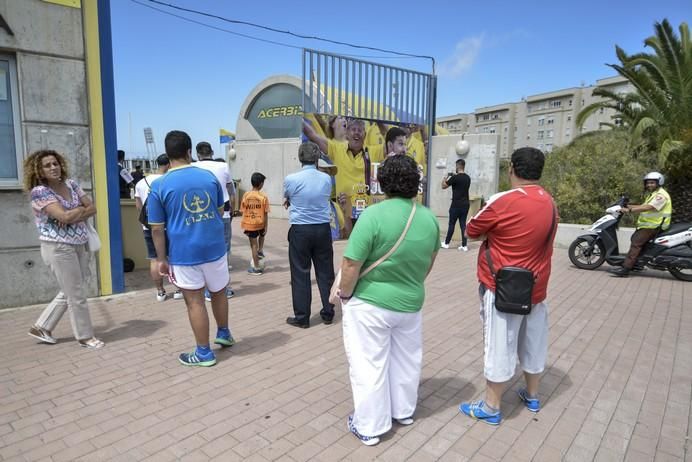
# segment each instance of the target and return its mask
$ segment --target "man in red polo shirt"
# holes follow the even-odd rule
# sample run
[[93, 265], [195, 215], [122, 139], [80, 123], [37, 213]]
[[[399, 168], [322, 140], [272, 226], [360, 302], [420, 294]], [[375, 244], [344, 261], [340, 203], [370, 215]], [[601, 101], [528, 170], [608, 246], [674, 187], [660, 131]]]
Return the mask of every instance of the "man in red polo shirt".
[[[539, 379], [546, 363], [548, 339], [548, 322], [546, 298], [556, 226], [552, 223], [558, 218], [552, 198], [538, 183], [544, 166], [544, 155], [539, 149], [525, 147], [512, 153], [509, 174], [512, 189], [492, 196], [488, 202], [469, 222], [466, 231], [469, 238], [486, 240], [479, 250], [477, 274], [480, 282], [481, 309], [484, 337], [484, 373], [487, 385], [485, 400], [460, 404], [460, 411], [473, 418], [497, 426], [502, 420], [500, 409], [501, 398], [507, 382], [513, 377], [518, 359], [524, 372], [527, 388], [519, 390], [519, 397], [530, 411], [537, 412], [541, 409], [538, 395]], [[532, 295], [532, 310], [528, 316], [499, 312], [495, 307], [495, 282], [484, 253], [489, 241], [492, 264], [496, 270], [504, 266], [517, 266], [531, 270], [536, 277]]]

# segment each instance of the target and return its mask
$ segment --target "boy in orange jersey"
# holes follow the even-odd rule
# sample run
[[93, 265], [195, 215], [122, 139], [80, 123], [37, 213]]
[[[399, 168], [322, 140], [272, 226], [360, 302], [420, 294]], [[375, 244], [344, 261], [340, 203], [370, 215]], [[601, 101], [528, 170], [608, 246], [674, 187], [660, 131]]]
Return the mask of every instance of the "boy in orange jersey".
[[270, 209], [268, 197], [261, 191], [266, 177], [258, 172], [254, 172], [251, 177], [251, 183], [254, 190], [244, 193], [240, 206], [242, 214], [241, 227], [249, 238], [252, 254], [252, 259], [250, 268], [248, 268], [248, 273], [252, 275], [262, 275], [264, 269], [261, 265], [261, 261], [264, 257], [263, 249], [268, 223], [268, 214]]

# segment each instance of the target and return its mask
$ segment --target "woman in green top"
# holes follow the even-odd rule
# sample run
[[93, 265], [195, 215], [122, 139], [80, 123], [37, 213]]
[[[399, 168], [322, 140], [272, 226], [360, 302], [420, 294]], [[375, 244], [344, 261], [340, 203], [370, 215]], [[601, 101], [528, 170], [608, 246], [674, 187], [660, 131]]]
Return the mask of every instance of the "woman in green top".
[[[416, 405], [422, 358], [422, 323], [421, 310], [425, 296], [424, 281], [432, 266], [440, 245], [438, 220], [429, 209], [417, 205], [407, 231], [406, 227], [417, 195], [420, 178], [415, 161], [404, 155], [396, 155], [386, 159], [379, 169], [377, 176], [380, 186], [386, 195], [386, 200], [369, 207], [362, 213], [349, 238], [342, 265], [342, 279], [338, 292], [343, 304], [343, 333], [345, 349], [349, 362], [355, 413], [349, 417], [349, 430], [367, 446], [379, 443], [379, 437], [391, 428], [393, 419], [404, 425], [411, 425]], [[404, 239], [391, 255], [359, 280], [359, 273], [389, 252], [405, 232]]]

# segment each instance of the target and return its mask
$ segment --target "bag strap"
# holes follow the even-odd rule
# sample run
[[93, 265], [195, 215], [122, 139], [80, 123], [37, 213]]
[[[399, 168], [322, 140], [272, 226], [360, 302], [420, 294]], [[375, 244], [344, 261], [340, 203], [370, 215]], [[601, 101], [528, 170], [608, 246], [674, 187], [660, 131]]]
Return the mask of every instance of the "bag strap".
[[401, 243], [404, 239], [409, 229], [416, 211], [416, 202], [414, 198], [411, 203], [413, 203], [411, 212], [408, 218], [408, 220], [404, 229], [398, 240], [390, 250], [384, 255], [365, 269], [364, 271], [359, 274], [359, 279], [363, 277], [368, 273], [376, 268], [380, 264], [392, 255], [397, 249]]
[[151, 187], [146, 178], [147, 177], [142, 178], [144, 179], [146, 185], [147, 185], [149, 193], [151, 191]]
[[[556, 208], [554, 203], [551, 198], [552, 212], [552, 221], [550, 230], [546, 239], [546, 243], [544, 248], [543, 255], [545, 255], [550, 244], [550, 239], [552, 236], [556, 223]], [[488, 265], [494, 280], [496, 276], [496, 272], [493, 265], [490, 253], [489, 242], [489, 238], [486, 238], [485, 244], [486, 244], [485, 254]]]
[[371, 181], [371, 162], [368, 151], [367, 147], [364, 147], [363, 155], [364, 163], [364, 177], [366, 188], [366, 194], [371, 195], [370, 187]]

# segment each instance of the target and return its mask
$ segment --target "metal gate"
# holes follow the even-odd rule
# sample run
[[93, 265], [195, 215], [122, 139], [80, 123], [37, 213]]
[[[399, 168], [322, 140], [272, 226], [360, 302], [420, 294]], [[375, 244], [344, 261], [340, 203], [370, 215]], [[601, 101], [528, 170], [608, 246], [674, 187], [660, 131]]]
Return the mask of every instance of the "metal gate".
[[392, 124], [414, 124], [427, 126], [429, 137], [426, 159], [428, 164], [426, 169], [428, 180], [430, 176], [430, 145], [434, 130], [436, 90], [436, 75], [361, 60], [311, 49], [303, 49], [303, 111], [308, 112], [353, 117], [380, 121]]

